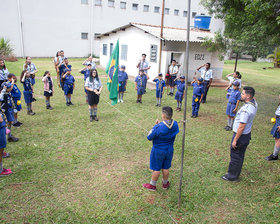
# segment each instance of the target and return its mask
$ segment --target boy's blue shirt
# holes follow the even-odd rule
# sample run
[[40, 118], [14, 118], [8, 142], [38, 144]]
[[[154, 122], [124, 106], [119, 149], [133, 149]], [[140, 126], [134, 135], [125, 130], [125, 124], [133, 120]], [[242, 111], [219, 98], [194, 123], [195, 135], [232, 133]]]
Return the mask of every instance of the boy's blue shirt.
[[25, 81], [23, 83], [24, 91], [32, 91], [32, 89], [31, 78], [25, 78]]
[[[156, 82], [156, 91], [161, 91], [162, 93], [164, 86], [165, 88], [166, 84], [164, 80], [162, 80], [156, 79], [152, 81]], [[159, 86], [161, 82], [161, 88], [160, 90]]]
[[64, 83], [67, 85], [73, 84], [75, 81], [74, 77], [71, 75], [66, 75], [64, 79]]
[[11, 94], [13, 97], [14, 98], [20, 99], [21, 97], [21, 93], [19, 89], [15, 83], [12, 90], [11, 89]]
[[169, 149], [173, 149], [173, 146], [176, 135], [179, 133], [179, 129], [178, 124], [177, 122], [173, 120], [173, 124], [171, 125], [167, 125], [166, 123], [162, 122], [159, 123], [154, 126], [148, 135], [147, 138], [149, 141], [153, 140], [153, 148], [159, 149], [163, 149], [167, 150]]
[[180, 80], [176, 80], [175, 83], [176, 86], [177, 84], [177, 90], [180, 92], [184, 92], [185, 88], [185, 82], [181, 82]]
[[198, 85], [198, 83], [194, 83], [192, 84], [193, 88], [193, 95], [200, 96], [204, 93], [204, 88], [202, 84]]
[[146, 75], [140, 76], [142, 75], [138, 75], [135, 79], [136, 84], [137, 82], [137, 87], [145, 87], [146, 82], [147, 80], [147, 76]]
[[118, 75], [118, 82], [120, 83], [121, 82], [125, 82], [128, 78], [128, 76], [126, 72], [122, 71], [119, 70]]
[[88, 78], [90, 74], [90, 70], [88, 69], [84, 70], [80, 72], [84, 75], [84, 81]]
[[236, 90], [232, 89], [230, 93], [229, 100], [228, 102], [234, 104], [236, 104], [238, 100], [241, 100], [241, 94], [239, 90]]

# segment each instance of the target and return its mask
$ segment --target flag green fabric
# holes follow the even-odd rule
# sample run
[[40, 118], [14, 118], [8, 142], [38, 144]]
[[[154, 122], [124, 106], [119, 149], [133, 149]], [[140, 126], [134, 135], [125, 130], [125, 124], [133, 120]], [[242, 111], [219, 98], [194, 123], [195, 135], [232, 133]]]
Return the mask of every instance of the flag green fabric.
[[110, 58], [110, 59], [107, 64], [105, 72], [108, 74], [107, 85], [107, 87], [109, 91], [109, 98], [112, 102], [112, 106], [113, 105], [117, 104], [118, 96], [118, 80], [119, 62], [119, 40], [118, 40]]

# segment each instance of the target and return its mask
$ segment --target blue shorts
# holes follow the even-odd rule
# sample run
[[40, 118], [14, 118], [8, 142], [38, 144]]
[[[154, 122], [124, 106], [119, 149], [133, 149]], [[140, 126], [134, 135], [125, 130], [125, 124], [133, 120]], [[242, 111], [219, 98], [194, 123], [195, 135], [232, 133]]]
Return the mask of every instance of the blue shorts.
[[169, 169], [171, 166], [173, 155], [173, 148], [168, 149], [158, 149], [152, 148], [152, 150], [150, 156], [150, 169], [154, 171], [159, 171], [162, 169]]
[[21, 100], [18, 98], [14, 98], [13, 97], [16, 108], [17, 111], [20, 111], [22, 108], [21, 104], [19, 105], [17, 105], [17, 101]]
[[156, 98], [162, 98], [162, 92], [158, 90], [156, 90]]
[[226, 111], [226, 115], [229, 115], [231, 117], [235, 117], [236, 113], [233, 113], [234, 108], [235, 110], [236, 104], [234, 104], [228, 103], [227, 106]]
[[31, 82], [32, 86], [35, 85], [35, 78], [31, 78]]
[[273, 127], [271, 131], [271, 135], [275, 138], [280, 138], [280, 134], [277, 129], [278, 126], [280, 126], [280, 118], [276, 118], [276, 122]]
[[5, 111], [5, 115], [7, 119], [8, 122], [10, 122], [14, 121], [14, 110], [12, 108], [8, 108], [8, 109], [9, 110]]
[[145, 92], [145, 87], [137, 87], [137, 95], [143, 95]]
[[119, 85], [119, 92], [125, 92], [126, 90], [126, 82], [120, 82]]
[[23, 91], [25, 103], [28, 104], [32, 103], [32, 97], [33, 99], [32, 95], [32, 91]]
[[175, 100], [180, 101], [181, 102], [183, 98], [183, 94], [185, 93], [177, 91], [175, 95]]
[[73, 94], [73, 84], [68, 85], [70, 84], [64, 84], [64, 93], [65, 95], [72, 94]]
[[7, 144], [6, 135], [6, 127], [4, 126], [2, 127], [0, 127], [0, 149], [5, 148], [6, 148], [6, 142]]

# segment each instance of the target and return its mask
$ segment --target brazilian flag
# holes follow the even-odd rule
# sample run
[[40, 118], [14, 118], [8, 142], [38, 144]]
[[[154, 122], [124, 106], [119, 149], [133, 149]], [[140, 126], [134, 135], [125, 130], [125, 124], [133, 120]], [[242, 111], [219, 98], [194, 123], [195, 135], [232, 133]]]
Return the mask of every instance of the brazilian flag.
[[108, 74], [107, 87], [109, 91], [109, 98], [112, 102], [112, 106], [113, 105], [117, 104], [118, 96], [118, 80], [119, 62], [119, 40], [118, 40], [116, 45], [108, 62], [105, 72]]

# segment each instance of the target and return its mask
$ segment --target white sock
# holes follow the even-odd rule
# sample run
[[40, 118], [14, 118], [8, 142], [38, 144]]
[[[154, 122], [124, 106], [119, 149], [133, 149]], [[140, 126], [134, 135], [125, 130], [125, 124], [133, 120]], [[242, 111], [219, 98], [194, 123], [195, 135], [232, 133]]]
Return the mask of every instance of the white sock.
[[274, 149], [273, 155], [276, 156], [279, 154], [280, 148], [279, 146], [278, 148], [275, 144]]

